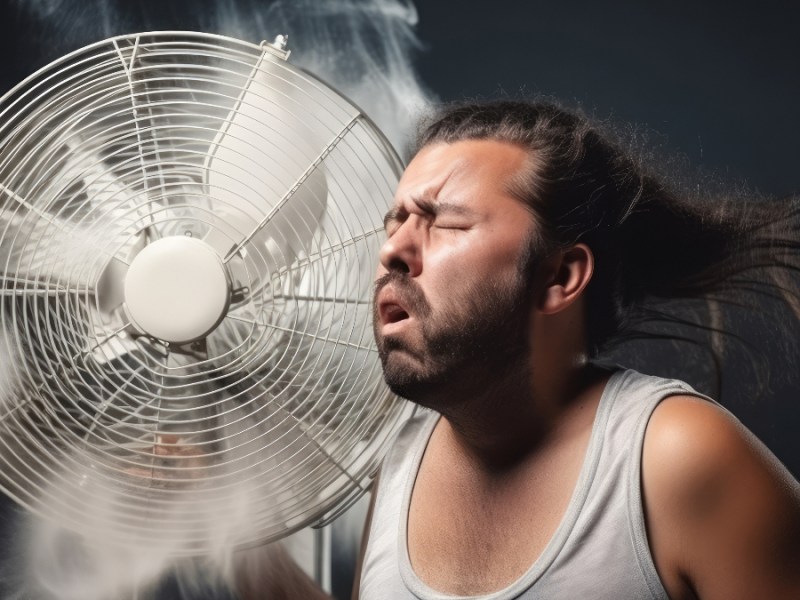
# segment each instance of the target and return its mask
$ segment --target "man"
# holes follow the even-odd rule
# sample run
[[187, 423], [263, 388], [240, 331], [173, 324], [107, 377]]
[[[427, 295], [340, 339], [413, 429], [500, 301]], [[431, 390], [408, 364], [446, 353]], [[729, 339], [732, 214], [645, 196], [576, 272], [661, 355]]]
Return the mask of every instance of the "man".
[[724, 409], [682, 383], [600, 365], [603, 349], [670, 302], [684, 298], [723, 300], [739, 274], [756, 272], [770, 292], [796, 304], [798, 292], [783, 267], [797, 268], [796, 238], [784, 216], [797, 216], [796, 204], [771, 205], [770, 211], [733, 209], [731, 203], [694, 206], [677, 198], [579, 115], [545, 104], [503, 102], [450, 108], [425, 130], [420, 147], [401, 179], [387, 222], [375, 294], [375, 334], [387, 384], [398, 394], [431, 409], [405, 425], [383, 465], [373, 500], [357, 594], [366, 599], [478, 597], [485, 598], [678, 598], [800, 598], [800, 487], [783, 466]]

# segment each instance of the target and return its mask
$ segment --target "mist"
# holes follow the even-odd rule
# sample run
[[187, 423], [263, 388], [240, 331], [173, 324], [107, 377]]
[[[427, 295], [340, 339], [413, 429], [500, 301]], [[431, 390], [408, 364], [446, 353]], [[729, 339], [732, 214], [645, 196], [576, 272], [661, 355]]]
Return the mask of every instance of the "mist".
[[52, 60], [74, 49], [112, 36], [154, 30], [193, 30], [225, 35], [251, 42], [271, 41], [279, 34], [289, 35], [290, 63], [309, 71], [337, 89], [363, 110], [386, 135], [399, 153], [405, 157], [416, 117], [436, 98], [423, 84], [414, 68], [414, 61], [423, 48], [414, 31], [419, 18], [414, 4], [406, 0], [290, 0], [270, 2], [255, 0], [200, 0], [194, 4], [191, 12], [175, 4], [144, 3], [133, 7], [118, 0], [13, 0], [17, 10], [35, 15], [42, 25], [40, 32], [41, 60]]
[[[402, 157], [406, 155], [416, 118], [435, 98], [421, 83], [412, 63], [422, 48], [414, 32], [418, 17], [414, 4], [401, 0], [301, 0], [265, 3], [253, 0], [198, 2], [192, 12], [168, 6], [146, 5], [134, 7], [122, 3], [98, 0], [12, 0], [14, 9], [33, 15], [41, 22], [41, 64], [87, 44], [116, 35], [163, 29], [192, 30], [221, 34], [256, 43], [283, 34], [288, 35], [291, 64], [306, 69], [344, 94], [378, 125]], [[103, 524], [90, 535], [77, 535], [69, 526], [28, 515], [15, 524], [0, 581], [3, 598], [49, 600], [142, 600], [158, 598], [158, 582], [168, 572], [175, 574], [177, 585], [186, 595], [205, 594], [223, 598], [233, 581], [234, 550], [229, 533], [245, 528], [251, 509], [244, 498], [241, 505], [220, 510], [218, 519], [204, 526], [220, 536], [214, 553], [190, 560], [180, 557], [180, 548], [163, 544], [133, 549], [114, 543], [119, 537], [107, 515], [107, 503], [114, 503], [124, 489], [104, 489], [102, 494], [87, 493], [79, 499]], [[0, 349], [0, 401], [12, 388], [13, 359]], [[49, 494], [60, 494], [56, 483]]]

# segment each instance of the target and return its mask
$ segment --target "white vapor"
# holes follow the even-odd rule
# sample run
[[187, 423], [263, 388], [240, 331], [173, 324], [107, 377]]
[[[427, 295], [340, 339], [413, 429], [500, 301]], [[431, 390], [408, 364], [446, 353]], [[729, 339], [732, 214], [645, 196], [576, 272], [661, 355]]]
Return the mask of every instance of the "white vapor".
[[[160, 29], [196, 30], [226, 35], [256, 43], [283, 34], [289, 35], [290, 63], [306, 69], [347, 96], [375, 122], [402, 156], [410, 144], [416, 118], [435, 100], [421, 82], [413, 67], [413, 56], [422, 49], [414, 30], [419, 16], [410, 0], [280, 0], [272, 3], [255, 0], [185, 0], [179, 14], [173, 5], [169, 26], [147, 17], [148, 4], [131, 9], [111, 0], [10, 0], [14, 10], [25, 11], [39, 19], [48, 33], [46, 56], [52, 57], [113, 35]], [[56, 523], [32, 518], [18, 528], [15, 545], [6, 551], [14, 560], [12, 577], [5, 568], [5, 589], [0, 591], [4, 598], [48, 600], [120, 600], [154, 598], [153, 585], [168, 569], [177, 568], [181, 586], [214, 589], [231, 576], [233, 548], [225, 542], [244, 526], [251, 510], [243, 496], [241, 506], [228, 506], [214, 523], [205, 526], [220, 538], [219, 553], [193, 561], [176, 558], [170, 548], [154, 546], [149, 552], [129, 551], [95, 536], [82, 538]], [[14, 389], [12, 359], [7, 356], [4, 342], [0, 346], [0, 403]], [[101, 518], [104, 502], [115, 500], [113, 495], [85, 500]], [[141, 10], [138, 16], [130, 11]]]
[[158, 12], [169, 24], [148, 19], [148, 3], [144, 2], [138, 15], [131, 9], [115, 12], [115, 3], [110, 0], [10, 0], [21, 10], [34, 14], [47, 24], [48, 38], [41, 41], [48, 46], [47, 56], [54, 56], [54, 44], [61, 44], [65, 53], [88, 43], [116, 35], [159, 29], [195, 30], [226, 35], [251, 42], [272, 41], [278, 34], [289, 34], [290, 63], [308, 70], [343, 93], [364, 111], [386, 135], [401, 155], [405, 153], [413, 126], [418, 116], [435, 98], [421, 81], [413, 67], [413, 59], [422, 48], [414, 29], [418, 21], [417, 9], [410, 0], [204, 0], [166, 3]]

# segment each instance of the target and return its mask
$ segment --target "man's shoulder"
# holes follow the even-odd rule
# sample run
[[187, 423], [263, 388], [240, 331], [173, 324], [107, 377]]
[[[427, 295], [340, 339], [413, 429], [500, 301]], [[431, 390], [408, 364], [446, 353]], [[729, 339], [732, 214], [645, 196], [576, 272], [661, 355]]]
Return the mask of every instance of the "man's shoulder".
[[691, 395], [675, 395], [664, 399], [654, 410], [648, 425], [643, 448], [643, 483], [653, 485], [661, 497], [669, 497], [672, 505], [677, 509], [684, 507], [692, 511], [713, 510], [716, 502], [740, 486], [746, 485], [751, 472], [762, 472], [764, 477], [785, 480], [792, 479], [778, 459], [743, 425], [730, 413], [719, 405]]
[[[642, 460], [642, 488], [650, 547], [662, 578], [669, 581], [669, 574], [661, 571], [681, 572], [696, 585], [716, 587], [715, 574], [718, 570], [709, 560], [729, 562], [728, 568], [760, 569], [762, 574], [778, 569], [769, 560], [789, 557], [800, 558], [800, 485], [770, 451], [732, 415], [719, 405], [690, 395], [676, 395], [664, 399], [653, 412], [646, 432]], [[773, 573], [774, 578], [764, 577], [766, 585], [787, 579], [786, 573]]]
[[654, 410], [648, 424], [644, 445], [644, 465], [667, 482], [673, 478], [671, 487], [683, 487], [691, 484], [697, 478], [719, 470], [732, 461], [736, 461], [739, 454], [757, 452], [762, 445], [735, 417], [719, 405], [692, 395], [685, 394], [670, 396], [661, 401]]

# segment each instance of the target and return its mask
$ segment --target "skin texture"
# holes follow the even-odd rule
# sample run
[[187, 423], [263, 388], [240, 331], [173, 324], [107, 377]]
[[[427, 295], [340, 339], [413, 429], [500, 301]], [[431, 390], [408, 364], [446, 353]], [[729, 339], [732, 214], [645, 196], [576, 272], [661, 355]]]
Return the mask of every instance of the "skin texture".
[[[518, 284], [524, 251], [536, 235], [536, 218], [503, 187], [530, 159], [521, 148], [495, 141], [473, 140], [427, 146], [413, 159], [401, 181], [387, 221], [387, 236], [378, 273], [376, 340], [397, 339], [399, 343], [382, 348], [388, 381], [415, 379], [412, 398], [443, 413], [422, 462], [411, 500], [408, 539], [412, 565], [419, 577], [434, 589], [453, 594], [475, 594], [496, 591], [516, 580], [539, 555], [559, 523], [576, 482], [599, 398], [607, 378], [587, 365], [584, 292], [594, 270], [591, 251], [580, 244], [548, 256], [532, 257], [531, 285]], [[672, 397], [658, 406], [646, 432], [642, 472], [644, 502], [651, 553], [670, 598], [800, 598], [800, 488], [777, 460], [731, 416], [713, 404], [690, 397]], [[514, 297], [512, 320], [523, 332], [523, 340], [512, 339], [517, 355], [503, 358], [514, 368], [498, 369], [489, 352], [439, 356], [434, 334], [439, 324], [475, 316], [465, 299], [471, 293], [486, 296], [499, 286]], [[413, 286], [427, 309], [418, 312], [403, 290]]]
[[[527, 315], [519, 300], [526, 288], [527, 253], [521, 252], [534, 224], [530, 213], [519, 203], [507, 203], [504, 210], [488, 214], [483, 208], [492, 204], [495, 198], [482, 196], [481, 180], [498, 172], [511, 174], [519, 165], [501, 163], [505, 156], [490, 156], [485, 164], [476, 165], [461, 156], [452, 157], [442, 145], [429, 152], [430, 160], [416, 163], [406, 171], [398, 191], [398, 201], [385, 218], [388, 239], [383, 247], [375, 300], [375, 333], [387, 383], [397, 394], [440, 410], [449, 402], [456, 402], [482, 378], [511, 376], [526, 367], [519, 362], [525, 354]], [[448, 199], [448, 195], [455, 187], [472, 200]], [[498, 230], [508, 233], [504, 239], [495, 235]], [[514, 161], [525, 157], [511, 156]]]
[[[430, 308], [421, 312], [409, 307], [397, 277], [378, 291], [377, 343], [393, 336], [403, 342], [384, 351], [387, 380], [415, 378], [424, 383], [413, 386], [414, 400], [440, 411], [445, 417], [434, 432], [423, 460], [412, 497], [409, 518], [409, 550], [416, 573], [433, 588], [455, 594], [487, 593], [506, 586], [521, 575], [547, 544], [566, 508], [579, 472], [605, 376], [586, 366], [583, 354], [582, 304], [578, 301], [592, 273], [592, 255], [583, 245], [551, 256], [524, 256], [535, 238], [536, 219], [503, 185], [530, 162], [524, 150], [503, 143], [486, 141], [431, 146], [422, 150], [403, 175], [387, 224], [388, 239], [382, 250], [379, 281], [389, 273], [401, 274], [419, 288]], [[478, 334], [459, 341], [467, 346], [441, 358], [426, 332], [439, 330], [438, 323], [476, 318], [464, 299], [469, 295], [488, 298], [500, 286], [509, 298], [505, 318], [486, 339]], [[504, 353], [502, 326], [509, 321], [512, 325], [511, 353]], [[392, 305], [398, 304], [408, 318], [393, 321]], [[530, 282], [520, 278], [532, 266], [537, 267]], [[483, 344], [486, 351], [475, 353], [468, 349]], [[490, 306], [485, 309], [502, 315], [501, 307]]]
[[731, 415], [716, 406], [693, 397], [672, 397], [661, 403], [652, 416], [645, 439], [642, 474], [644, 502], [650, 545], [657, 569], [671, 598], [733, 599], [766, 598], [800, 598], [800, 486], [774, 456]]
[[[386, 221], [387, 234], [376, 278], [375, 334], [388, 383], [395, 389], [442, 414], [424, 454], [412, 494], [407, 535], [411, 563], [417, 575], [432, 588], [449, 594], [470, 595], [497, 591], [520, 577], [544, 549], [564, 514], [586, 452], [591, 428], [608, 375], [586, 362], [585, 290], [595, 268], [591, 250], [581, 243], [541, 257], [531, 252], [538, 231], [535, 217], [504, 185], [536, 160], [517, 146], [490, 140], [472, 140], [424, 147], [407, 168]], [[642, 467], [643, 500], [651, 555], [671, 599], [800, 599], [800, 486], [760, 442], [723, 409], [693, 397], [674, 396], [663, 401], [655, 411], [646, 431]], [[247, 598], [263, 597], [252, 586]]]

